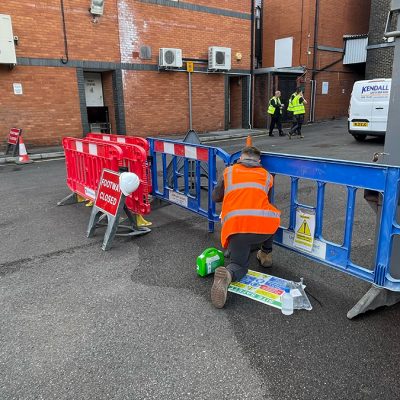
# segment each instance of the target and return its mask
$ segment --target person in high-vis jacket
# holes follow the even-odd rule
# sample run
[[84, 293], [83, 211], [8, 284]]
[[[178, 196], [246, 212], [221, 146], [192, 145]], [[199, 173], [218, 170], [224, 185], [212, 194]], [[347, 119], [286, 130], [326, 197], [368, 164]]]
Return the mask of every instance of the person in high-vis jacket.
[[232, 166], [227, 167], [212, 194], [212, 199], [216, 202], [222, 202], [221, 223], [222, 223], [221, 236], [222, 246], [230, 251], [230, 264], [226, 267], [220, 267], [216, 269], [211, 294], [211, 301], [215, 307], [221, 308], [225, 305], [228, 287], [232, 281], [238, 281], [245, 276], [248, 270], [251, 248], [255, 245], [262, 245], [257, 254], [257, 258], [262, 266], [267, 267], [272, 266], [272, 247], [273, 237], [280, 224], [280, 211], [270, 203], [268, 194], [273, 185], [273, 176], [261, 166], [260, 161], [261, 152], [255, 147], [246, 147], [242, 151], [239, 161]]
[[287, 112], [289, 116], [293, 116], [293, 101], [295, 97], [297, 94], [297, 92], [294, 92], [290, 97], [288, 103]]
[[289, 133], [289, 139], [293, 135], [298, 135], [302, 138], [304, 138], [301, 131], [304, 122], [305, 110], [305, 106], [308, 102], [304, 99], [301, 87], [296, 90], [296, 95], [292, 101], [292, 110], [294, 118], [292, 127]]
[[277, 127], [279, 132], [279, 136], [284, 136], [284, 134], [282, 130], [282, 121], [281, 123], [282, 110], [284, 106], [281, 102], [280, 97], [281, 97], [281, 93], [280, 91], [276, 91], [274, 96], [269, 100], [267, 112], [270, 116], [271, 120], [269, 128], [269, 136], [274, 136], [273, 131], [275, 127], [276, 124]]

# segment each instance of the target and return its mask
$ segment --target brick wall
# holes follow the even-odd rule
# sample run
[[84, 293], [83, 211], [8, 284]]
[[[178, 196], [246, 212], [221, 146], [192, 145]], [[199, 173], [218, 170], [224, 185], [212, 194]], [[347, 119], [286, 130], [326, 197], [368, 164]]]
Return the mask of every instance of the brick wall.
[[[0, 85], [2, 92], [0, 116], [0, 131], [7, 133], [11, 126], [20, 125], [29, 137], [28, 144], [58, 144], [65, 135], [81, 136], [85, 129], [85, 112], [84, 93], [78, 91], [77, 70], [102, 72], [105, 104], [109, 109], [113, 132], [144, 135], [176, 133], [182, 134], [189, 129], [187, 74], [183, 72], [157, 72], [158, 48], [163, 47], [175, 47], [183, 49], [183, 57], [201, 59], [207, 59], [208, 47], [213, 45], [232, 48], [232, 69], [248, 71], [250, 67], [250, 0], [193, 0], [188, 2], [191, 9], [182, 9], [186, 2], [173, 3], [162, 0], [111, 0], [105, 2], [104, 14], [95, 24], [88, 10], [89, 0], [64, 0], [69, 57], [69, 62], [65, 66], [59, 61], [64, 55], [64, 40], [60, 0], [10, 0], [0, 3], [0, 13], [12, 15], [14, 35], [20, 37], [17, 49], [18, 65], [11, 71], [5, 66], [0, 66]], [[193, 75], [193, 128], [199, 131], [224, 129], [225, 115], [225, 95], [224, 76], [220, 74], [197, 74]], [[143, 60], [138, 57], [142, 45], [151, 46], [152, 56], [150, 60]], [[25, 95], [18, 97], [12, 93], [12, 82], [22, 82]], [[196, 64], [196, 68], [206, 69], [208, 63]], [[237, 62], [235, 55], [239, 51], [242, 55], [242, 60]], [[239, 101], [237, 107], [243, 108]]]
[[[0, 106], [0, 131], [3, 138], [12, 126], [23, 128], [24, 140], [29, 145], [59, 145], [63, 136], [82, 136], [80, 109], [77, 88], [76, 73], [74, 69], [41, 67], [34, 67], [34, 78], [32, 78], [32, 68], [21, 66], [10, 71], [5, 66], [0, 66], [0, 91], [1, 95]], [[14, 95], [13, 88], [13, 82], [22, 83], [23, 89], [23, 95]]]
[[[189, 128], [188, 77], [186, 73], [162, 72], [148, 72], [126, 71], [124, 75], [126, 124], [128, 134], [143, 136], [162, 134], [176, 134], [186, 132]], [[199, 132], [224, 128], [224, 81], [222, 75], [192, 74], [192, 106], [193, 128]]]
[[[61, 9], [59, 0], [34, 1], [20, 0], [9, 0], [0, 2], [0, 14], [8, 14], [12, 16], [13, 33], [19, 37], [19, 41], [17, 49], [17, 57], [60, 58], [64, 55], [64, 40]], [[105, 16], [99, 19], [99, 23], [93, 23], [92, 18], [88, 10], [91, 3], [87, 0], [64, 0], [64, 6], [69, 55], [70, 59], [88, 60], [119, 61], [118, 30], [118, 21], [116, 1], [105, 1]]]
[[373, 49], [368, 50], [367, 57], [366, 74], [365, 79], [387, 78], [392, 78], [392, 68], [394, 57], [394, 47], [387, 47], [389, 48]]
[[[385, 78], [391, 78], [392, 74], [392, 68], [394, 53], [394, 47], [385, 47], [383, 48], [369, 49], [367, 54], [366, 75], [366, 79]], [[387, 42], [383, 39], [388, 13], [390, 9], [391, 0], [372, 0], [371, 9], [369, 39], [369, 46], [380, 45], [385, 45]]]
[[[276, 2], [272, 0], [264, 0], [264, 8], [269, 10], [264, 13], [264, 26], [263, 67], [274, 67], [274, 60], [275, 40], [287, 37], [293, 37], [293, 48], [292, 67], [307, 67], [306, 73], [301, 80], [306, 89], [305, 94], [306, 98], [310, 101], [310, 79], [312, 78], [314, 33], [315, 0], [304, 0], [303, 12], [300, 6], [301, 2], [296, 0], [288, 0], [284, 2]], [[315, 116], [317, 120], [346, 116], [351, 93], [351, 88], [354, 82], [364, 77], [362, 68], [345, 66], [341, 63], [342, 53], [333, 51], [318, 50], [316, 60], [316, 70], [327, 70], [323, 72], [317, 71], [315, 78], [317, 85]], [[318, 45], [334, 48], [342, 49], [344, 45], [343, 40], [343, 34], [363, 34], [368, 33], [370, 0], [342, 0], [339, 7], [337, 1], [331, 0], [320, 1], [318, 39]], [[321, 95], [322, 82], [329, 82], [329, 91], [327, 95]], [[288, 10], [290, 10], [290, 24], [287, 19]], [[258, 122], [263, 123], [261, 116]], [[310, 103], [307, 107], [308, 114]], [[336, 63], [329, 67], [331, 63]]]
[[[242, 61], [237, 61], [232, 56], [232, 69], [250, 69], [250, 21], [205, 13], [132, 1], [120, 0], [120, 17], [121, 52], [123, 62], [143, 63], [139, 58], [138, 54], [142, 45], [148, 45], [152, 47], [152, 59], [145, 63], [154, 64], [158, 62], [158, 49], [165, 47], [180, 48], [184, 58], [208, 59], [208, 46], [216, 46], [231, 47], [233, 56], [238, 52], [242, 53]], [[218, 4], [215, 0], [210, 3]], [[240, 3], [249, 3], [248, 0]]]

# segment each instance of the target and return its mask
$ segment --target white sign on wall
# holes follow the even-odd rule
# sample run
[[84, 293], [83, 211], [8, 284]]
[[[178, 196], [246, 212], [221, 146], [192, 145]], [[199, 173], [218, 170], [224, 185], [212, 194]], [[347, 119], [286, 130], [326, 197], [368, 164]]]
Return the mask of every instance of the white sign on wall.
[[274, 67], [279, 68], [292, 67], [293, 40], [293, 37], [286, 38], [275, 40], [275, 46]]
[[15, 96], [16, 95], [21, 95], [23, 94], [23, 90], [22, 85], [21, 83], [13, 83], [13, 88]]
[[324, 95], [328, 94], [329, 90], [329, 82], [322, 82], [322, 94]]

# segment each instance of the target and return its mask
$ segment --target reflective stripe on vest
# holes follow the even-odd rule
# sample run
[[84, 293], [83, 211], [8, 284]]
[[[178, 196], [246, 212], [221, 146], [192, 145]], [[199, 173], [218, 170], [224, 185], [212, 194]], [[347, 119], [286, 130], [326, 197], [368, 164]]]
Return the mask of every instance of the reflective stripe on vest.
[[[276, 114], [275, 113], [276, 107], [272, 106], [271, 101], [274, 100], [275, 100], [275, 104], [281, 105], [280, 99], [275, 97], [270, 98], [269, 105], [267, 112], [272, 115]], [[282, 113], [282, 110], [279, 111]]]
[[231, 218], [239, 216], [240, 217], [254, 216], [258, 217], [275, 218], [280, 218], [280, 214], [281, 213], [268, 210], [248, 209], [240, 209], [229, 212], [226, 216], [225, 216], [221, 222], [223, 224], [225, 223]]
[[241, 183], [235, 184], [232, 183], [233, 168], [232, 166], [227, 168], [227, 178], [225, 194], [226, 194], [234, 190], [240, 189], [253, 188], [260, 189], [267, 193], [268, 194], [270, 185], [271, 175], [266, 170], [267, 176], [266, 185], [264, 186], [258, 183], [250, 182]]

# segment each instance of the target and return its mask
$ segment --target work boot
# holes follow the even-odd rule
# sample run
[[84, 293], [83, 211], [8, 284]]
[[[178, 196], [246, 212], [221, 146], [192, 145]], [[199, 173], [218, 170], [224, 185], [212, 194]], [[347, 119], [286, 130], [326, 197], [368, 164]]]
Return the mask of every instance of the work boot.
[[217, 308], [223, 308], [226, 302], [228, 288], [232, 280], [231, 273], [224, 267], [218, 267], [215, 271], [213, 285], [211, 291], [211, 300], [213, 305]]
[[279, 136], [282, 136], [280, 137], [285, 136], [284, 132], [282, 130], [280, 133], [279, 131]]
[[274, 134], [270, 132], [269, 135], [270, 137], [274, 137], [275, 135]]
[[257, 253], [257, 258], [259, 262], [259, 263], [262, 267], [267, 268], [272, 267], [272, 252], [266, 253], [264, 251], [260, 250]]
[[301, 133], [300, 135], [300, 139], [303, 139], [304, 137]]

